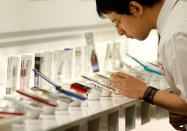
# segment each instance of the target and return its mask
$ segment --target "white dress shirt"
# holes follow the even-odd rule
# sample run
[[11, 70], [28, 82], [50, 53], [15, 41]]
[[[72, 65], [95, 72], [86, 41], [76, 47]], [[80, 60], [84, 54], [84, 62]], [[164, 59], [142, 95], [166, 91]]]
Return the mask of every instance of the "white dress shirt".
[[187, 103], [187, 0], [166, 0], [160, 12], [157, 22], [157, 26], [161, 39], [160, 38], [158, 53], [159, 51], [159, 61], [164, 75], [170, 86], [173, 90], [175, 93], [180, 94], [182, 99], [184, 99]]

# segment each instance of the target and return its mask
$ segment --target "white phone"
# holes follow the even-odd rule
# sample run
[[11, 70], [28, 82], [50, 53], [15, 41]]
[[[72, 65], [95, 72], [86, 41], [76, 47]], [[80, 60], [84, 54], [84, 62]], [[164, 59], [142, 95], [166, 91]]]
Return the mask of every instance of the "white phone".
[[110, 88], [106, 85], [103, 84], [96, 80], [90, 78], [86, 76], [82, 76], [82, 78], [83, 78], [94, 83], [96, 85], [103, 89], [107, 90], [113, 93], [115, 92], [115, 89]]

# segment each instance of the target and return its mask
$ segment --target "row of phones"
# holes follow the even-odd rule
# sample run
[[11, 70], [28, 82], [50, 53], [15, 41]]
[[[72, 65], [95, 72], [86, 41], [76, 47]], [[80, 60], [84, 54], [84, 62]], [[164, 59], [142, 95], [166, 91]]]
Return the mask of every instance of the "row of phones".
[[[70, 88], [75, 90], [81, 93], [86, 94], [92, 89], [101, 90], [103, 89], [111, 92], [115, 92], [115, 90], [111, 88], [110, 88], [106, 85], [94, 79], [90, 78], [86, 76], [83, 76], [81, 77], [88, 81], [96, 85], [95, 87], [89, 87], [85, 85], [79, 83], [75, 83], [71, 84]], [[76, 93], [68, 91], [62, 88], [54, 82], [51, 80], [46, 76], [40, 72], [35, 69], [33, 69], [34, 74], [40, 76], [42, 78], [52, 85], [56, 88], [56, 92], [57, 91], [71, 97], [73, 97], [78, 99], [84, 101], [88, 98], [82, 95], [80, 95]], [[103, 78], [107, 81], [108, 79], [107, 77], [100, 75], [99, 76]]]

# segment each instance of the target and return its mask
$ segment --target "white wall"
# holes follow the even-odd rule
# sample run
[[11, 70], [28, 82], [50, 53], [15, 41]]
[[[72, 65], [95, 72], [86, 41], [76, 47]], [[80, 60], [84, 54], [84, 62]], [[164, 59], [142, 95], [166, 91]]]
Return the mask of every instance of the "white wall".
[[0, 28], [0, 32], [7, 32], [11, 31], [18, 30], [22, 29], [22, 25], [24, 25], [22, 23], [24, 19], [23, 18], [23, 2], [22, 4], [21, 0], [0, 0]]
[[42, 29], [60, 27], [67, 27], [84, 25], [88, 25], [106, 23], [106, 20], [101, 20], [98, 16], [96, 12], [95, 0], [82, 1], [80, 0], [0, 0], [1, 4], [0, 5], [0, 16], [1, 20], [0, 28], [0, 32], [8, 32], [24, 30]]

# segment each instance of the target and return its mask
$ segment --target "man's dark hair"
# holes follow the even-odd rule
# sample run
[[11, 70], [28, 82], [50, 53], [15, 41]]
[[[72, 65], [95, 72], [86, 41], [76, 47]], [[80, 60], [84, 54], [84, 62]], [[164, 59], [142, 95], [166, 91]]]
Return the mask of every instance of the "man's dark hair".
[[129, 3], [132, 1], [138, 2], [140, 4], [146, 6], [151, 7], [157, 3], [158, 3], [162, 0], [96, 0], [97, 11], [99, 16], [102, 18], [105, 18], [104, 14], [108, 14], [109, 13], [114, 12], [118, 14], [125, 14], [129, 15], [131, 14], [129, 8]]

